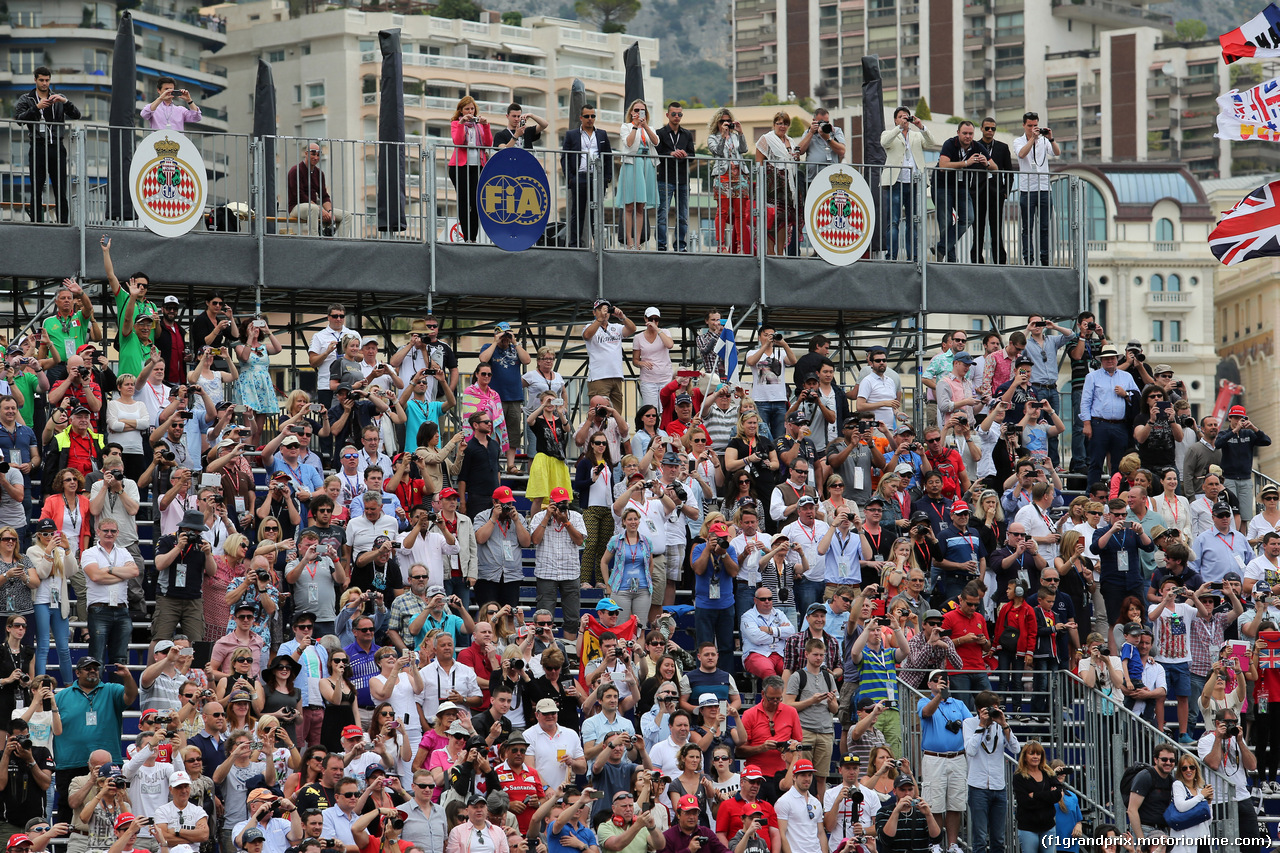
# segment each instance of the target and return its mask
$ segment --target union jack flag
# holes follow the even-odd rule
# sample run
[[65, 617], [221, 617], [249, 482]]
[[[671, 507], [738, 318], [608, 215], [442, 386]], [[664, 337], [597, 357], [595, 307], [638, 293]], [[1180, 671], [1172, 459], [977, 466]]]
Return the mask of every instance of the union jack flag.
[[1280, 669], [1280, 647], [1273, 645], [1268, 645], [1268, 647], [1258, 651], [1258, 665], [1260, 669]]
[[1280, 255], [1280, 181], [1273, 181], [1254, 190], [1225, 214], [1207, 238], [1210, 251], [1225, 265], [1232, 266], [1250, 259]]

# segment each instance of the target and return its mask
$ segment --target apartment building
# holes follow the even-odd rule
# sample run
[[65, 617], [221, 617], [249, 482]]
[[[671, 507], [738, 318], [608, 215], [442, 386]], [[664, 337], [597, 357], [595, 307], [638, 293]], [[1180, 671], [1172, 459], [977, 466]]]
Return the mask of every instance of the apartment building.
[[[1216, 40], [1186, 45], [1173, 40], [1173, 19], [1154, 4], [1113, 0], [735, 0], [733, 14], [735, 104], [757, 103], [767, 91], [781, 98], [810, 97], [832, 109], [860, 101], [862, 55], [879, 55], [887, 105], [916, 103], [923, 94], [933, 113], [995, 118], [1001, 127], [1015, 127], [1027, 109], [1041, 112], [1041, 125], [1051, 125], [1068, 159], [1095, 161], [1182, 161], [1201, 177], [1230, 175], [1231, 148], [1212, 139], [1215, 97], [1233, 84], [1246, 85], [1264, 72], [1257, 63], [1234, 71], [1221, 63]], [[1271, 153], [1236, 145], [1235, 156], [1268, 159]]]
[[[53, 71], [54, 85], [75, 102], [88, 122], [105, 123], [108, 117], [111, 66], [117, 25], [117, 0], [12, 0], [0, 5], [0, 52], [7, 54], [7, 62], [0, 63], [0, 117], [11, 117], [17, 98], [33, 87], [33, 69], [44, 65]], [[225, 46], [227, 37], [219, 19], [198, 13], [192, 5], [181, 0], [146, 0], [131, 10], [136, 34], [139, 107], [154, 96], [156, 78], [169, 75], [190, 91], [203, 110], [202, 130], [227, 130], [226, 112], [205, 101], [226, 88], [227, 69], [207, 57]]]
[[259, 57], [271, 63], [277, 91], [277, 115], [280, 134], [314, 138], [369, 139], [376, 137], [381, 59], [376, 36], [380, 30], [400, 27], [403, 58], [406, 130], [411, 140], [448, 139], [450, 121], [459, 98], [470, 93], [489, 120], [500, 124], [508, 103], [514, 100], [548, 120], [557, 139], [569, 125], [568, 106], [572, 80], [582, 79], [589, 99], [598, 105], [597, 125], [615, 135], [623, 120], [625, 81], [621, 53], [635, 41], [640, 45], [646, 96], [656, 113], [662, 100], [662, 80], [651, 75], [659, 57], [658, 40], [621, 34], [606, 34], [582, 28], [578, 22], [548, 17], [526, 18], [520, 26], [501, 23], [496, 13], [484, 13], [485, 20], [475, 21], [341, 9], [291, 17], [283, 0], [214, 6], [227, 19], [228, 45], [219, 58], [227, 64], [230, 87], [223, 101], [232, 114], [231, 129], [248, 133], [252, 122], [252, 96]]

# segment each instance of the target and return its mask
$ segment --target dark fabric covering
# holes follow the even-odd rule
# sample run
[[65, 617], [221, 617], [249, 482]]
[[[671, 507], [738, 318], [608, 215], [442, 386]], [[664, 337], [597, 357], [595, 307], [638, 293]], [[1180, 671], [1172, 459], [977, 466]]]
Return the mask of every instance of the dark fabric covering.
[[862, 162], [868, 166], [864, 171], [864, 178], [877, 196], [876, 228], [868, 251], [883, 251], [888, 219], [887, 194], [882, 192], [880, 186], [880, 170], [871, 166], [883, 165], [886, 161], [886, 153], [879, 140], [885, 128], [883, 110], [883, 89], [878, 56], [862, 56], [863, 87], [862, 136], [863, 143]]
[[402, 54], [399, 28], [378, 31], [379, 45], [383, 59], [381, 78], [378, 126], [378, 148], [377, 227], [379, 232], [399, 232], [407, 229], [406, 204], [406, 161], [404, 145], [406, 137], [404, 115]]
[[277, 230], [274, 219], [276, 200], [276, 181], [275, 158], [277, 125], [276, 120], [276, 96], [271, 65], [263, 59], [259, 59], [258, 63], [254, 97], [253, 137], [264, 143], [265, 184], [263, 197], [267, 200], [267, 209], [258, 213], [265, 218], [266, 233], [273, 234]]
[[[633, 101], [645, 98], [639, 43], [635, 42], [623, 52], [623, 58], [625, 77], [625, 83], [624, 112]], [[662, 105], [654, 104], [649, 107], [655, 115], [651, 123], [656, 122], [656, 115], [662, 113]]]
[[128, 184], [135, 141], [138, 112], [136, 104], [136, 48], [132, 16], [128, 11], [121, 12], [114, 46], [109, 111], [109, 153], [108, 176], [108, 218], [119, 221], [136, 219]]
[[570, 96], [569, 117], [567, 129], [577, 129], [579, 126], [579, 118], [583, 105], [586, 100], [585, 91], [585, 87], [581, 80], [575, 78], [571, 85]]

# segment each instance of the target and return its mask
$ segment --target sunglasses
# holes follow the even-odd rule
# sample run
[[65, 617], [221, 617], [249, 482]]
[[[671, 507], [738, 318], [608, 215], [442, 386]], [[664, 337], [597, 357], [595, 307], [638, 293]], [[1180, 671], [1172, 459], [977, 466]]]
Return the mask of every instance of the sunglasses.
[[414, 787], [423, 790], [431, 790], [435, 788], [435, 784], [418, 783], [414, 783]]
[[358, 792], [353, 791], [351, 792], [347, 792], [339, 793], [337, 796], [344, 798], [357, 798]]
[[607, 442], [599, 441], [591, 441], [592, 446], [603, 447], [607, 446]]
[[331, 662], [335, 664], [342, 663], [346, 663], [350, 660], [346, 658], [331, 658]]
[[424, 574], [418, 575], [410, 575], [410, 580], [424, 580], [428, 578], [428, 576]]
[[374, 631], [374, 627], [366, 627], [364, 628], [355, 628], [354, 631], [361, 633], [370, 633]]

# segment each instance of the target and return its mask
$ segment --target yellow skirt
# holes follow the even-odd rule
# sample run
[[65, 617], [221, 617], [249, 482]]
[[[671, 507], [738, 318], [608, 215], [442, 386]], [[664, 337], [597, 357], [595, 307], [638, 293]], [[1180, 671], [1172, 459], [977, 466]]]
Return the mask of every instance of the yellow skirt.
[[548, 500], [552, 489], [563, 486], [572, 496], [572, 484], [570, 474], [566, 463], [543, 453], [537, 453], [532, 461], [526, 491], [526, 498]]

